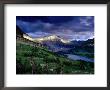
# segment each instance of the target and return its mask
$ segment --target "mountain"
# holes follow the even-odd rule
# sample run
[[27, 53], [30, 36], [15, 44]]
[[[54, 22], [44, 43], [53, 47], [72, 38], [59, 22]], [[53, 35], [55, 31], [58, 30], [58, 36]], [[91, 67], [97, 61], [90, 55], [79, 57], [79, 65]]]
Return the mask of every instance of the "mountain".
[[69, 41], [65, 40], [58, 36], [54, 35], [47, 36], [39, 38], [33, 38], [29, 36], [29, 35], [25, 33], [17, 26], [16, 27], [16, 37], [17, 41], [22, 42], [24, 41], [25, 43], [32, 44], [32, 43], [35, 44], [33, 43], [39, 44], [46, 47], [51, 51], [55, 52], [63, 50], [66, 45], [70, 43]]
[[71, 45], [78, 46], [94, 46], [94, 37], [93, 39], [89, 39], [85, 41], [75, 41], [77, 40], [71, 41]]
[[[93, 39], [89, 39], [85, 41], [71, 41], [71, 43], [67, 45], [66, 44], [66, 48], [67, 50], [63, 50], [56, 52], [59, 54], [79, 54], [77, 55], [81, 54], [84, 55], [85, 53], [89, 55], [88, 56], [93, 57], [94, 55], [94, 37]], [[69, 49], [67, 49], [67, 48], [68, 48]], [[90, 56], [90, 55], [91, 55], [92, 56]]]
[[[81, 49], [82, 51], [83, 49], [86, 50], [87, 48], [87, 52], [89, 49], [89, 53], [91, 50], [93, 53], [94, 48], [93, 50], [94, 44], [94, 39], [89, 39], [86, 41], [70, 41], [63, 39], [60, 37], [56, 35], [52, 35], [38, 38], [33, 38], [29, 36], [29, 35], [25, 33], [17, 26], [16, 29], [16, 35], [18, 40], [25, 40], [23, 41], [30, 43], [28, 42], [32, 43], [36, 43], [37, 45], [37, 43], [48, 48], [49, 50], [55, 52], [60, 52], [58, 51], [62, 52], [67, 53], [79, 50]], [[18, 39], [21, 38], [23, 39]]]
[[47, 36], [39, 38], [35, 38], [34, 41], [40, 42], [51, 41], [59, 41], [63, 43], [69, 43], [71, 41], [65, 40], [63, 39], [58, 36], [54, 35], [49, 35], [51, 36]]
[[41, 45], [46, 47], [51, 51], [55, 52], [69, 49], [67, 47], [69, 46], [66, 46], [70, 44], [70, 41], [62, 39], [61, 37], [54, 35], [47, 36], [39, 38], [32, 38], [28, 35], [27, 34], [23, 34], [23, 38], [24, 38], [30, 41], [41, 44]]
[[68, 40], [65, 40], [60, 37], [55, 35], [50, 35], [52, 36], [47, 36], [40, 38], [35, 38], [34, 41], [37, 42], [42, 43], [43, 46], [45, 46], [51, 51], [55, 52], [63, 50], [66, 45], [70, 43]]

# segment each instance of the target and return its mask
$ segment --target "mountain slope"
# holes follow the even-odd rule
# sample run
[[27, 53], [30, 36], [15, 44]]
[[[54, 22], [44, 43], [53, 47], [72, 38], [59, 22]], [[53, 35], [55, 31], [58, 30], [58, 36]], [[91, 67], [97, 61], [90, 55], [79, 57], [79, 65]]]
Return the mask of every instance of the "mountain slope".
[[47, 49], [43, 47], [36, 47], [24, 44], [17, 43], [16, 50], [16, 73], [19, 74], [75, 74], [73, 73], [78, 74], [91, 74], [89, 73], [93, 74], [94, 72], [93, 68], [94, 64], [89, 62], [79, 61], [70, 60], [65, 57], [52, 52]]

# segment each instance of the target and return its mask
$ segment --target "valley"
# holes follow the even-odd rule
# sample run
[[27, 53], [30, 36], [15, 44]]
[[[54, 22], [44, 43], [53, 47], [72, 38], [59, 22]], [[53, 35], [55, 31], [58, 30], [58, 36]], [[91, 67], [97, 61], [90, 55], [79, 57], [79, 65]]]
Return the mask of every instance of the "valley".
[[55, 35], [47, 36], [40, 38], [31, 38], [30, 36], [23, 32], [22, 31], [19, 27], [17, 27], [16, 40], [16, 74], [94, 74], [94, 39], [89, 39], [85, 41], [72, 41], [64, 40], [64, 39], [60, 37]]

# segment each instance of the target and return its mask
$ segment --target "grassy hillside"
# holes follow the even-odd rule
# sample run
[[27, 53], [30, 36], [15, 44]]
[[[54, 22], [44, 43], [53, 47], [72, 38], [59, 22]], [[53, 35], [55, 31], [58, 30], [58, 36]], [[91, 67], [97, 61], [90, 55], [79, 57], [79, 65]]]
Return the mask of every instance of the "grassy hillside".
[[82, 61], [76, 61], [70, 60], [65, 57], [52, 52], [48, 51], [49, 50], [43, 47], [36, 47], [24, 44], [18, 43], [16, 43], [16, 73], [19, 74], [93, 74], [94, 72], [94, 63]]

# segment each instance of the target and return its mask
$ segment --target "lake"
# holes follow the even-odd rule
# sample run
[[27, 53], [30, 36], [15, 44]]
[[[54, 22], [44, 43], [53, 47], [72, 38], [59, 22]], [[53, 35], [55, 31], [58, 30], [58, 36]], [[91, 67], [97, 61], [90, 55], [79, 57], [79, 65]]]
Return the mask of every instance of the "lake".
[[67, 55], [69, 59], [76, 60], [81, 60], [89, 62], [94, 62], [94, 59], [89, 58], [78, 55], [68, 54], [64, 54]]

